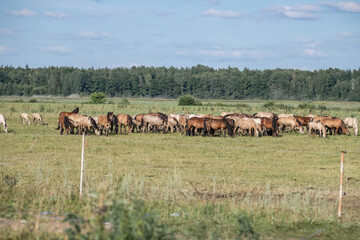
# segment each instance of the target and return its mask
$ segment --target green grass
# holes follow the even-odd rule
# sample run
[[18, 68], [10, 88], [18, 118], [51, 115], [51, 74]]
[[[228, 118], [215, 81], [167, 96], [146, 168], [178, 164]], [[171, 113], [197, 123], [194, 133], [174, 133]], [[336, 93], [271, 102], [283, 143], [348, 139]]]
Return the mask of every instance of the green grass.
[[[84, 196], [79, 198], [79, 184], [81, 149], [81, 135], [61, 136], [55, 128], [58, 114], [62, 111], [70, 111], [79, 105], [81, 114], [96, 116], [108, 112], [135, 114], [160, 111], [166, 113], [212, 113], [216, 115], [224, 111], [240, 111], [250, 113], [261, 111], [265, 101], [203, 101], [203, 106], [179, 107], [176, 100], [150, 99], [128, 99], [130, 104], [124, 107], [119, 105], [122, 99], [111, 99], [112, 104], [98, 105], [87, 104], [88, 99], [65, 99], [39, 98], [37, 103], [29, 103], [27, 98], [0, 98], [0, 110], [8, 119], [9, 133], [0, 132], [0, 218], [13, 222], [11, 229], [0, 224], [0, 238], [26, 238], [75, 237], [88, 236], [95, 238], [100, 236], [108, 237], [116, 233], [115, 228], [105, 230], [101, 227], [108, 221], [114, 227], [119, 220], [126, 226], [126, 234], [145, 234], [144, 226], [152, 226], [155, 234], [165, 234], [166, 238], [216, 239], [245, 237], [277, 239], [305, 238], [311, 236], [324, 239], [359, 239], [360, 177], [360, 140], [354, 136], [331, 136], [325, 139], [290, 133], [282, 134], [280, 138], [264, 137], [256, 138], [252, 137], [220, 138], [186, 137], [179, 134], [137, 134], [102, 136], [87, 135], [85, 146], [85, 163]], [[353, 115], [359, 117], [360, 103], [310, 102], [314, 105], [325, 105], [326, 109], [314, 109], [314, 113], [342, 117]], [[340, 153], [343, 149], [349, 151], [345, 156], [345, 177], [342, 224], [337, 223]], [[41, 111], [47, 125], [23, 125], [19, 118], [21, 112], [29, 113]], [[76, 229], [72, 221], [62, 222], [69, 213], [76, 214], [76, 219], [85, 219], [80, 232], [68, 231], [64, 234], [63, 229]], [[308, 115], [308, 110], [297, 107], [301, 102], [279, 102], [274, 104], [293, 106], [294, 112], [300, 115]], [[98, 211], [107, 205], [108, 211]], [[57, 223], [61, 231], [53, 230]], [[45, 210], [53, 214], [44, 216]], [[27, 223], [19, 223], [24, 218]], [[240, 105], [246, 109], [238, 109]]]

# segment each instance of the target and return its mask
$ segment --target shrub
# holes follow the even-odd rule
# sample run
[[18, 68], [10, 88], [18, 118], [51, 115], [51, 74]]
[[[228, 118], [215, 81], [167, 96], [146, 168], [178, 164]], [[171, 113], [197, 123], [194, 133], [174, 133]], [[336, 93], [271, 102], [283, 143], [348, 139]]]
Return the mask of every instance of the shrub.
[[184, 95], [179, 98], [179, 99], [178, 105], [181, 106], [191, 106], [202, 105], [202, 103], [200, 101], [195, 99], [195, 98], [190, 95]]
[[32, 103], [36, 103], [39, 102], [35, 99], [30, 99], [29, 102]]
[[106, 102], [106, 97], [105, 93], [101, 92], [96, 92], [92, 94], [91, 93], [90, 98], [91, 102], [89, 103], [96, 104], [102, 104]]

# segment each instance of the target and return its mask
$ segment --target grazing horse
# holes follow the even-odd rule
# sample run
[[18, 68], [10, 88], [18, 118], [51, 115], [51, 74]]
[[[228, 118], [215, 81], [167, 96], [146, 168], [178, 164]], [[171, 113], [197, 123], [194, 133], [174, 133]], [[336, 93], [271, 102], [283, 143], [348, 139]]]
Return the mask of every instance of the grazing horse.
[[110, 129], [112, 121], [114, 115], [113, 112], [108, 112], [107, 115], [100, 115], [98, 118], [98, 123], [101, 134], [105, 128], [105, 136], [108, 136]]
[[342, 134], [349, 135], [350, 133], [345, 124], [341, 119], [337, 118], [333, 118], [329, 119], [323, 119], [318, 121], [323, 124], [326, 128], [330, 129], [330, 133], [332, 129], [333, 131], [334, 129], [334, 134]]
[[168, 131], [170, 127], [170, 129], [171, 133], [175, 133], [174, 132], [179, 130], [180, 128], [178, 121], [176, 118], [169, 115], [168, 116], [168, 120], [167, 125], [166, 127]]
[[143, 132], [142, 118], [143, 118], [145, 114], [137, 114], [139, 115], [135, 115], [134, 118], [133, 124], [134, 124], [133, 130], [134, 132], [135, 128], [137, 128], [137, 132]]
[[286, 117], [282, 118], [279, 118], [279, 120], [277, 122], [278, 125], [280, 130], [283, 131], [284, 131], [286, 127], [287, 127], [291, 128], [289, 129], [295, 132], [298, 130], [299, 130], [302, 135], [304, 133], [303, 128], [300, 122], [294, 117]]
[[224, 135], [226, 138], [226, 131], [223, 130], [227, 130], [229, 136], [232, 137], [233, 137], [233, 133], [234, 129], [229, 122], [230, 121], [234, 121], [230, 119], [221, 118], [223, 119], [217, 119], [205, 118], [203, 136], [207, 136], [209, 132], [209, 134], [213, 137], [216, 130], [220, 130], [220, 135], [218, 136], [221, 136], [223, 131], [224, 131]]
[[253, 132], [254, 134], [254, 136], [258, 137], [259, 135], [257, 126], [254, 120], [253, 120], [249, 118], [236, 118], [238, 119], [234, 119], [235, 126], [234, 133], [236, 133], [239, 129], [243, 131], [243, 132], [247, 131], [251, 136]]
[[200, 130], [202, 130], [204, 128], [204, 124], [205, 118], [191, 117], [193, 118], [187, 119], [186, 128], [186, 136], [194, 136], [195, 134], [195, 129]]
[[357, 136], [358, 134], [358, 119], [356, 118], [352, 118], [348, 117], [346, 118], [345, 118], [344, 122], [347, 127], [349, 128], [353, 128], [354, 130], [354, 135]]
[[58, 119], [58, 122], [60, 130], [60, 135], [64, 135], [63, 134], [65, 128], [66, 135], [69, 135], [70, 126], [70, 122], [68, 117], [65, 115], [60, 115]]
[[324, 126], [319, 122], [315, 123], [316, 122], [309, 122], [307, 125], [308, 130], [309, 134], [310, 137], [311, 133], [315, 134], [316, 131], [320, 132], [319, 133], [319, 137], [324, 136], [322, 137], [326, 138], [326, 130]]
[[59, 124], [60, 116], [62, 115], [67, 116], [75, 114], [78, 114], [79, 112], [79, 107], [77, 107], [71, 112], [62, 112], [59, 114], [58, 127], [57, 126], [56, 130], [60, 129], [60, 122]]
[[80, 119], [80, 127], [82, 132], [90, 132], [88, 131], [93, 130], [96, 135], [100, 135], [100, 130], [97, 125], [95, 121], [92, 117], [89, 117], [85, 115]]
[[23, 113], [20, 115], [20, 119], [21, 119], [23, 124], [26, 123], [28, 125], [30, 125], [30, 118], [28, 114], [27, 113]]
[[3, 128], [5, 133], [9, 132], [8, 131], [7, 128], [8, 130], [8, 124], [7, 126], [6, 120], [4, 115], [0, 113], [0, 125], [3, 124]]
[[154, 130], [160, 132], [161, 128], [165, 134], [166, 132], [166, 127], [168, 120], [168, 119], [167, 115], [160, 113], [148, 113], [147, 115], [146, 113], [142, 119], [142, 126], [146, 127], [145, 128], [145, 133], [148, 133], [150, 129], [150, 127]]
[[41, 115], [42, 114], [37, 113], [33, 113], [32, 115], [33, 119], [33, 121], [36, 125], [39, 121], [39, 124], [44, 125], [43, 118]]
[[304, 128], [306, 126], [307, 127], [309, 122], [311, 122], [312, 118], [310, 117], [294, 116], [300, 123]]
[[130, 133], [132, 131], [133, 127], [134, 123], [133, 125], [132, 117], [130, 115], [126, 114], [119, 114], [116, 116], [119, 127], [120, 134], [122, 131], [122, 127], [124, 127], [124, 133], [126, 132], [126, 128], [128, 129], [127, 132]]
[[277, 137], [278, 135], [278, 127], [277, 123], [278, 119], [277, 116], [272, 117], [274, 118], [265, 118], [267, 117], [261, 118], [261, 125], [263, 133], [264, 134], [269, 134], [273, 136], [273, 137]]

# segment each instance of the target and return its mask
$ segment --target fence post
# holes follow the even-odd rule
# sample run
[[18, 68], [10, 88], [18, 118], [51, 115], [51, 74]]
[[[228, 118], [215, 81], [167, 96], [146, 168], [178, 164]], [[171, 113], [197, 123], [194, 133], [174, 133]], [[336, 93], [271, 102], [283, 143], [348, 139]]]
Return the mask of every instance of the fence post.
[[341, 211], [342, 203], [343, 189], [342, 191], [343, 187], [343, 169], [344, 155], [347, 151], [345, 150], [341, 152], [341, 157], [340, 174], [340, 182], [339, 199], [338, 216], [338, 221], [340, 224], [341, 220]]
[[80, 181], [80, 197], [82, 196], [82, 192], [83, 180], [84, 164], [84, 151], [85, 135], [85, 130], [82, 137], [82, 146], [81, 161], [81, 166]]

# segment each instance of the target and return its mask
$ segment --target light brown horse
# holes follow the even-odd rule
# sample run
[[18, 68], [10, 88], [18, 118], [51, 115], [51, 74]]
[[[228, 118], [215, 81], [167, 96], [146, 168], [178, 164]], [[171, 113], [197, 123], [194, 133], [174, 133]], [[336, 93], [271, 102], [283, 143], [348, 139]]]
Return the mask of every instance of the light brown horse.
[[33, 123], [37, 124], [38, 122], [40, 125], [44, 125], [43, 116], [42, 118], [41, 114], [37, 113], [33, 113], [32, 115], [33, 119]]
[[297, 132], [298, 129], [302, 135], [304, 133], [303, 128], [300, 122], [294, 117], [285, 117], [283, 118], [279, 118], [279, 121], [278, 119], [277, 124], [280, 130], [283, 131], [284, 131], [286, 127], [289, 127], [291, 131]]
[[312, 133], [314, 135], [316, 132], [317, 130], [319, 133], [320, 138], [322, 135], [325, 139], [326, 137], [326, 130], [324, 126], [319, 122], [309, 122], [307, 126], [309, 134], [309, 137]]
[[227, 130], [229, 136], [232, 137], [233, 137], [233, 133], [234, 129], [229, 122], [230, 121], [235, 121], [231, 119], [226, 119], [224, 118], [220, 119], [206, 118], [204, 122], [204, 127], [203, 136], [207, 136], [209, 134], [212, 136], [214, 136], [215, 131], [218, 130], [220, 131], [220, 135], [218, 136], [221, 136], [223, 131], [224, 131], [224, 137], [226, 137], [226, 131], [223, 130]]
[[[124, 126], [124, 133], [126, 132], [126, 128], [128, 133], [129, 133], [132, 131], [133, 127], [134, 123], [133, 125], [132, 117], [130, 115], [126, 114], [119, 114], [115, 117], [117, 117], [117, 120], [120, 133], [122, 133], [122, 129]], [[117, 134], [117, 129], [116, 132]]]
[[182, 115], [179, 116], [179, 122], [178, 120], [180, 130], [182, 134], [185, 134], [186, 130], [186, 124], [187, 120], [186, 116]]
[[273, 118], [275, 114], [271, 112], [260, 112], [256, 113], [252, 116], [258, 117], [262, 117]]
[[169, 115], [168, 115], [167, 128], [168, 131], [170, 128], [171, 133], [174, 133], [175, 131], [179, 131], [180, 127], [178, 122], [176, 118]]
[[145, 114], [137, 114], [139, 115], [135, 115], [134, 118], [133, 125], [134, 123], [133, 132], [136, 128], [137, 130], [137, 132], [142, 132], [144, 131], [142, 123], [142, 118], [143, 118]]
[[332, 129], [334, 134], [342, 134], [349, 135], [350, 133], [344, 122], [341, 119], [337, 118], [333, 118], [329, 119], [322, 119], [318, 121], [327, 128], [330, 129], [330, 133], [332, 133]]
[[97, 125], [95, 121], [92, 117], [89, 117], [85, 115], [80, 119], [80, 127], [81, 131], [86, 133], [91, 131], [92, 129], [96, 135], [100, 135], [100, 130]]
[[98, 117], [99, 127], [101, 133], [101, 135], [104, 129], [105, 131], [105, 136], [108, 136], [111, 126], [112, 121], [111, 121], [114, 115], [113, 112], [108, 112], [107, 115], [101, 115]]
[[20, 119], [21, 119], [23, 124], [26, 123], [28, 125], [30, 125], [30, 118], [28, 114], [27, 113], [23, 113], [20, 115]]
[[251, 135], [254, 134], [254, 136], [258, 137], [259, 135], [255, 121], [249, 118], [243, 119], [245, 118], [239, 118], [235, 120], [234, 119], [235, 127], [234, 131], [235, 133], [239, 130], [241, 130], [244, 132], [248, 132], [250, 136]]

